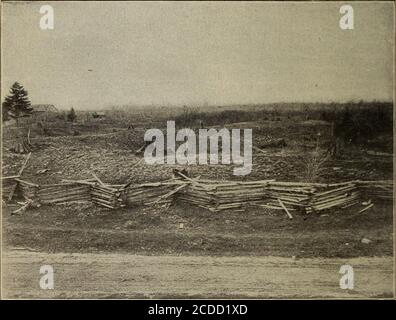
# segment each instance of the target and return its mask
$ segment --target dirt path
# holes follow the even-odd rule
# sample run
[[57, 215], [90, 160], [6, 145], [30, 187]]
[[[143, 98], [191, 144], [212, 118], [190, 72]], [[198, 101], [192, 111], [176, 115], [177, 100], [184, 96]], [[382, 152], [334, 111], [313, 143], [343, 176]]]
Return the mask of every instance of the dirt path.
[[[3, 253], [3, 298], [177, 298], [249, 298], [281, 298], [344, 297], [348, 298], [363, 297], [391, 297], [393, 289], [393, 259], [389, 257], [335, 259], [297, 259], [274, 257], [220, 257], [182, 256], [144, 256], [128, 254], [81, 253], [75, 254], [32, 252], [24, 250], [10, 250]], [[342, 290], [339, 286], [339, 269], [342, 264], [348, 264], [354, 267], [355, 290]], [[54, 271], [54, 290], [40, 290], [39, 285], [39, 267], [45, 264], [53, 265]]]

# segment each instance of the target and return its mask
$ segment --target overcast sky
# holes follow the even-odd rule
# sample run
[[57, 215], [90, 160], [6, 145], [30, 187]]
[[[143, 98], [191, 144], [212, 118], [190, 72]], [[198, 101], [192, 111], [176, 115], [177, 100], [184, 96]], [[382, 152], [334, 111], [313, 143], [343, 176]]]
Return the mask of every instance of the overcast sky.
[[[392, 100], [393, 58], [393, 3], [353, 3], [355, 30], [341, 30], [339, 24], [341, 3], [201, 3], [195, 2], [181, 3], [159, 2], [142, 3], [122, 2], [58, 2], [3, 4], [2, 45], [2, 100], [13, 81], [18, 81], [28, 90], [32, 103], [52, 103], [59, 107], [100, 108], [112, 105], [167, 105], [228, 104], [241, 103], [341, 101], [353, 100]], [[41, 30], [39, 26], [40, 14], [39, 9], [42, 4], [51, 4], [55, 12], [55, 30]]]

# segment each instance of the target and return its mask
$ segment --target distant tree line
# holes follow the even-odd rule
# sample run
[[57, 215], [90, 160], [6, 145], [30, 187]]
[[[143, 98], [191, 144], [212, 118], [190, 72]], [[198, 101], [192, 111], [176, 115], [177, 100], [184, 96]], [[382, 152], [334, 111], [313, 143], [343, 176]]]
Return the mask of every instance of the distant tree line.
[[198, 108], [192, 108], [184, 107], [180, 113], [174, 117], [177, 125], [186, 127], [195, 126], [202, 122], [207, 126], [249, 121], [276, 121], [292, 119], [307, 120], [320, 120], [328, 122], [333, 125], [335, 136], [351, 142], [356, 143], [363, 141], [381, 133], [392, 131], [393, 125], [393, 103], [387, 102], [377, 102], [363, 102], [308, 104], [287, 104], [255, 106], [253, 109], [248, 106], [240, 108], [236, 110], [208, 111], [202, 111]]

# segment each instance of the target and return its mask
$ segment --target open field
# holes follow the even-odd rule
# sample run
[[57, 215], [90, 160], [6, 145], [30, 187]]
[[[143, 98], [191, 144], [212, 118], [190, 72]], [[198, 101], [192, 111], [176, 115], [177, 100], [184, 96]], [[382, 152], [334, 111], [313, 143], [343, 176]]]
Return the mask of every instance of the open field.
[[[37, 298], [91, 299], [232, 298], [282, 299], [344, 298], [395, 299], [395, 179], [394, 6], [390, 1], [318, 2], [228, 1], [48, 1], [3, 1], [1, 32], [2, 54], [1, 127], [1, 298], [14, 299]], [[51, 288], [51, 266], [54, 270], [55, 288]]]
[[[3, 205], [3, 236], [7, 278], [9, 269], [17, 270], [5, 285], [7, 297], [45, 297], [33, 287], [22, 294], [19, 290], [33, 279], [28, 266], [48, 260], [55, 261], [65, 273], [61, 277], [59, 290], [50, 297], [185, 297], [318, 297], [389, 297], [392, 291], [393, 217], [392, 203], [367, 198], [375, 205], [369, 210], [359, 213], [363, 206], [359, 204], [349, 208], [309, 214], [295, 213], [290, 221], [284, 212], [251, 206], [244, 211], [225, 210], [215, 213], [185, 204], [174, 204], [168, 208], [159, 206], [126, 208], [111, 210], [88, 203], [73, 203], [32, 208], [18, 215], [10, 215], [19, 205], [14, 202]], [[64, 179], [88, 179], [93, 172], [107, 183], [138, 183], [169, 179], [173, 170], [186, 168], [180, 165], [147, 165], [135, 151], [143, 145], [143, 134], [153, 123], [138, 122], [132, 130], [108, 118], [104, 121], [88, 122], [77, 122], [79, 135], [67, 134], [52, 136], [41, 135], [33, 129], [31, 139], [34, 150], [22, 176], [24, 180], [40, 184], [59, 183]], [[274, 119], [224, 123], [227, 128], [253, 128], [253, 144], [262, 150], [253, 150], [253, 169], [250, 175], [243, 177], [232, 176], [233, 165], [192, 165], [187, 168], [190, 175], [213, 180], [248, 180], [275, 179], [279, 181], [308, 181], [307, 163], [311, 160], [311, 151], [318, 147], [326, 152], [331, 138], [331, 123], [323, 120], [307, 120], [299, 116], [295, 119], [284, 116], [279, 120]], [[393, 180], [392, 134], [381, 132], [362, 144], [350, 144], [338, 157], [328, 157], [316, 180], [320, 182], [339, 182], [357, 179], [366, 180]], [[353, 292], [339, 292], [338, 271], [341, 261], [353, 261], [368, 280]], [[3, 176], [16, 174], [26, 156], [13, 153], [7, 149], [12, 145], [12, 128], [6, 128], [4, 137]], [[75, 292], [77, 282], [67, 283], [69, 273], [76, 269], [86, 276], [93, 267], [95, 271], [84, 283], [86, 291]], [[261, 148], [267, 140], [283, 138], [287, 146]], [[110, 290], [94, 283], [104, 276], [112, 283]], [[189, 281], [184, 277], [191, 272], [191, 265], [200, 266], [199, 272]], [[230, 265], [236, 267], [229, 276], [220, 277]], [[182, 279], [182, 283], [171, 292], [175, 279]], [[108, 264], [114, 264], [114, 275], [109, 275]], [[255, 276], [250, 280], [243, 278], [254, 271]], [[202, 281], [208, 285], [193, 290]], [[157, 123], [160, 128], [166, 128], [163, 120]], [[312, 268], [312, 273], [305, 274], [305, 268]], [[150, 270], [143, 270], [146, 264], [152, 265]], [[235, 280], [236, 274], [242, 274], [240, 281]], [[217, 129], [223, 125], [210, 125]], [[361, 239], [370, 239], [367, 244]], [[327, 278], [315, 283], [321, 277]], [[274, 277], [279, 271], [279, 279]]]
[[[113, 127], [111, 133], [106, 133], [108, 125], [103, 124], [103, 128], [97, 124], [91, 133], [78, 136], [50, 136], [32, 135], [31, 141], [36, 148], [31, 160], [25, 170], [23, 178], [36, 183], [57, 183], [64, 179], [86, 179], [91, 177], [91, 172], [95, 172], [100, 178], [109, 183], [143, 182], [169, 179], [174, 168], [183, 169], [182, 165], [147, 165], [143, 161], [134, 166], [142, 157], [142, 154], [136, 156], [135, 151], [144, 145], [144, 132], [151, 127], [149, 123], [131, 130]], [[203, 178], [218, 180], [248, 180], [275, 179], [279, 181], [305, 181], [307, 177], [305, 164], [310, 160], [310, 153], [317, 145], [325, 151], [329, 148], [329, 142], [331, 138], [331, 123], [320, 121], [296, 121], [285, 119], [281, 121], [272, 121], [268, 120], [225, 124], [228, 129], [236, 128], [240, 129], [249, 128], [253, 129], [253, 145], [258, 147], [270, 139], [284, 138], [287, 146], [280, 148], [266, 148], [261, 151], [253, 150], [253, 170], [248, 176], [238, 177], [233, 175], [234, 165], [192, 165], [187, 168], [193, 177], [199, 175]], [[363, 145], [348, 145], [339, 157], [329, 158], [325, 165], [324, 172], [318, 181], [337, 182], [357, 179], [366, 180], [392, 180], [393, 165], [391, 152], [393, 143], [391, 132], [377, 136]], [[25, 156], [6, 151], [12, 144], [12, 134], [4, 133], [3, 176], [17, 174]], [[166, 129], [166, 124], [162, 123], [159, 129]], [[220, 128], [220, 126], [210, 126], [209, 128]], [[37, 174], [41, 169], [46, 172]]]

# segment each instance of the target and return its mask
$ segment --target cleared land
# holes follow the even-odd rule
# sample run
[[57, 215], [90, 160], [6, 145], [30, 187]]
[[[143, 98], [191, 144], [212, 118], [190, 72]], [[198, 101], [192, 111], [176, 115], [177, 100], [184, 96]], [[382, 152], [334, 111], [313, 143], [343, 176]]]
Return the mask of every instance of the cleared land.
[[[25, 247], [47, 252], [119, 252], [154, 255], [161, 254], [251, 256], [257, 255], [261, 256], [270, 255], [288, 257], [347, 257], [370, 256], [392, 256], [392, 206], [376, 206], [361, 215], [356, 208], [320, 215], [295, 215], [294, 220], [289, 220], [284, 212], [272, 212], [265, 209], [252, 208], [247, 212], [224, 211], [215, 214], [205, 210], [188, 206], [179, 206], [171, 207], [166, 211], [160, 208], [143, 208], [112, 210], [96, 207], [92, 205], [73, 204], [69, 205], [48, 206], [29, 210], [22, 215], [11, 216], [7, 210], [3, 210], [3, 240], [7, 247]], [[368, 244], [360, 242], [365, 237], [372, 241]]]
[[[87, 203], [77, 203], [33, 208], [19, 215], [9, 214], [19, 206], [15, 202], [3, 207], [3, 238], [5, 251], [3, 277], [6, 297], [148, 297], [336, 297], [390, 297], [392, 292], [393, 217], [392, 204], [370, 199], [376, 204], [364, 213], [358, 213], [363, 206], [359, 205], [342, 210], [331, 210], [317, 214], [294, 214], [294, 220], [289, 220], [284, 212], [254, 207], [249, 208], [245, 211], [225, 211], [214, 213], [199, 208], [178, 204], [167, 209], [160, 207], [141, 207], [110, 210]], [[133, 130], [120, 127], [114, 122], [78, 125], [81, 135], [48, 137], [32, 133], [32, 142], [35, 148], [22, 179], [37, 183], [56, 183], [64, 179], [87, 179], [93, 171], [104, 181], [112, 183], [155, 181], [169, 178], [174, 167], [182, 170], [183, 166], [150, 166], [143, 163], [133, 166], [141, 157], [134, 153], [142, 145], [145, 128], [154, 126], [149, 123], [137, 124]], [[254, 145], [258, 146], [269, 138], [285, 138], [287, 145], [282, 148], [265, 148], [264, 152], [254, 152], [252, 173], [244, 180], [275, 179], [282, 181], [302, 181], [306, 178], [305, 165], [309, 151], [318, 144], [326, 146], [331, 130], [329, 122], [286, 119], [278, 121], [265, 120], [227, 124], [229, 128], [253, 128]], [[321, 181], [338, 182], [356, 179], [369, 180], [392, 179], [393, 174], [391, 150], [392, 136], [383, 134], [370, 141], [372, 147], [349, 147], [340, 157], [327, 160]], [[208, 179], [242, 179], [232, 175], [232, 166], [195, 166], [187, 168], [192, 175]], [[54, 292], [44, 292], [38, 289], [38, 264], [54, 264], [60, 275]], [[339, 290], [339, 268], [345, 262], [357, 267], [355, 292]], [[5, 149], [3, 159], [3, 175], [12, 175], [18, 171], [25, 156], [14, 154]], [[5, 148], [12, 145], [12, 137], [5, 133]]]

